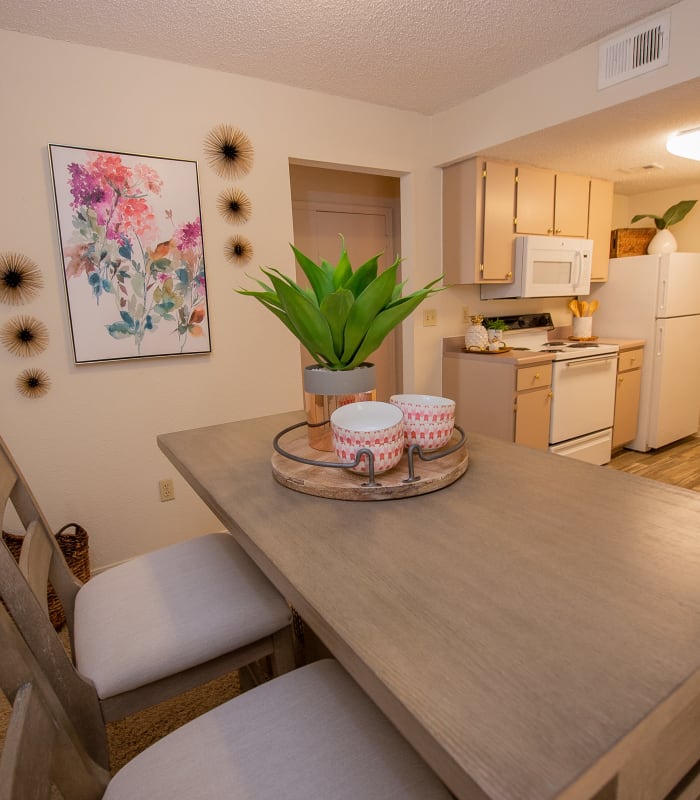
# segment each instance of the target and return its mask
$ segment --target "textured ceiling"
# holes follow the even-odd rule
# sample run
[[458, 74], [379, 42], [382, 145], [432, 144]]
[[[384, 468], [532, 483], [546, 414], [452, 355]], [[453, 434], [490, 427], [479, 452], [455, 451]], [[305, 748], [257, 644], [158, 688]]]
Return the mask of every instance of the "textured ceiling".
[[[206, 67], [425, 114], [441, 111], [604, 37], [671, 4], [668, 0], [580, 0], [574, 4], [567, 0], [488, 0], [244, 0], [113, 0], [99, 4], [90, 0], [1, 0], [0, 28]], [[555, 145], [541, 137], [525, 137], [512, 157], [549, 167], [557, 149], [572, 171], [582, 171], [573, 156], [591, 148], [591, 141], [609, 142], [604, 125], [616, 125], [614, 114], [600, 114], [584, 135], [582, 126], [558, 126]], [[653, 153], [638, 156], [631, 140], [611, 153], [620, 186], [633, 179], [619, 169], [638, 170], [644, 163], [661, 160]], [[597, 151], [589, 156], [599, 176], [608, 159]], [[581, 135], [569, 147], [563, 134]], [[647, 177], [645, 188], [659, 176]]]
[[178, 61], [427, 114], [448, 108], [599, 39], [670, 4], [668, 0], [632, 0], [624, 3], [607, 0], [527, 0], [279, 0], [125, 0], [97, 3], [93, 0], [4, 0], [0, 6], [0, 28]]

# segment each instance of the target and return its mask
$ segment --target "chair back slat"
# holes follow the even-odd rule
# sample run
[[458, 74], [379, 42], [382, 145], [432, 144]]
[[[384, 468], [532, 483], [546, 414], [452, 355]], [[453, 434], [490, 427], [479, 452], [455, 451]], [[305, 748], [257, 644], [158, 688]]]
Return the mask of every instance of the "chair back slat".
[[53, 551], [50, 541], [50, 535], [41, 529], [42, 524], [40, 520], [32, 520], [26, 531], [19, 558], [19, 567], [46, 614], [49, 615], [46, 587], [49, 580], [49, 574]]
[[[71, 571], [46, 519], [21, 471], [12, 456], [5, 442], [0, 436], [0, 508], [0, 519], [4, 513], [9, 502], [24, 529], [25, 537], [31, 530], [35, 531], [31, 550], [37, 552], [24, 556], [25, 570], [29, 563], [33, 564], [28, 575], [32, 588], [49, 615], [46, 599], [46, 579], [50, 581], [63, 606], [72, 642], [73, 636], [74, 602], [81, 583]], [[23, 541], [22, 552], [27, 543]], [[5, 492], [4, 487], [10, 488]]]
[[39, 663], [4, 608], [0, 605], [0, 640], [4, 657], [0, 662], [0, 686], [12, 705], [12, 714], [0, 760], [0, 800], [46, 800], [50, 796], [52, 784], [56, 786], [64, 797], [74, 800], [100, 800], [109, 781], [109, 772], [93, 760], [82, 745], [83, 739], [75, 729], [71, 716], [57, 695]]
[[35, 689], [30, 682], [20, 687], [14, 699], [11, 718], [7, 731], [0, 760], [0, 800], [46, 800], [50, 799], [52, 779], [50, 773], [50, 768], [52, 761], [51, 747], [54, 733], [50, 718], [43, 707]]

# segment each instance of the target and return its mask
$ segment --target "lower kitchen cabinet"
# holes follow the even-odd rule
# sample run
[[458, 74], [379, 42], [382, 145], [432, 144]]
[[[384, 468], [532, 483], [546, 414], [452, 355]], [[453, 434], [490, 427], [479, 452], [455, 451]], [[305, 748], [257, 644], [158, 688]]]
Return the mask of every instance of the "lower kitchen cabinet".
[[619, 448], [636, 437], [638, 420], [641, 380], [641, 369], [643, 361], [643, 348], [635, 348], [628, 350], [621, 350], [619, 354], [614, 418], [612, 438], [612, 449]]
[[537, 449], [547, 450], [549, 441], [550, 413], [552, 393], [551, 386], [552, 368], [550, 364], [516, 369], [515, 429], [514, 442]]
[[467, 432], [476, 432], [542, 450], [548, 449], [551, 396], [552, 361], [520, 366], [514, 361], [503, 356], [474, 355], [445, 352], [443, 360], [442, 389], [443, 395], [456, 400], [456, 423]]

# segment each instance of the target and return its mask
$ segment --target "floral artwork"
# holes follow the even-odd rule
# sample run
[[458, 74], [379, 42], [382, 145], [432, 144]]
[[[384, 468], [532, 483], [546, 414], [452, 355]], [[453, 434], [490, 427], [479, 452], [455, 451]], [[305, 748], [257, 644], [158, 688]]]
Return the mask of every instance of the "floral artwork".
[[54, 145], [49, 145], [64, 272], [76, 363], [153, 356], [204, 353], [211, 352], [209, 330], [204, 257], [196, 162]]

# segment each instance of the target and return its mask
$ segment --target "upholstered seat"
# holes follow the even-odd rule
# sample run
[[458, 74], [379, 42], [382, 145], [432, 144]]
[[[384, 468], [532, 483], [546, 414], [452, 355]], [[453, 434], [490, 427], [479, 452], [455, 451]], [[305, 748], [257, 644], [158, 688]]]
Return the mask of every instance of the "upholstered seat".
[[66, 800], [79, 797], [83, 800], [333, 800], [448, 800], [450, 794], [430, 769], [337, 663], [326, 659], [295, 669], [223, 704], [170, 733], [127, 763], [113, 778], [85, 752], [87, 739], [105, 737], [104, 728], [85, 721], [83, 704], [73, 696], [66, 707], [1, 605], [0, 610], [0, 684], [14, 709], [0, 763], [0, 800], [24, 800], [28, 797], [49, 798], [48, 785], [53, 782]]
[[285, 628], [290, 623], [290, 609], [283, 599], [228, 533], [213, 533], [154, 551], [96, 575], [79, 589], [75, 602], [74, 639], [76, 665], [79, 672], [94, 682], [100, 700], [129, 691], [212, 660]]

